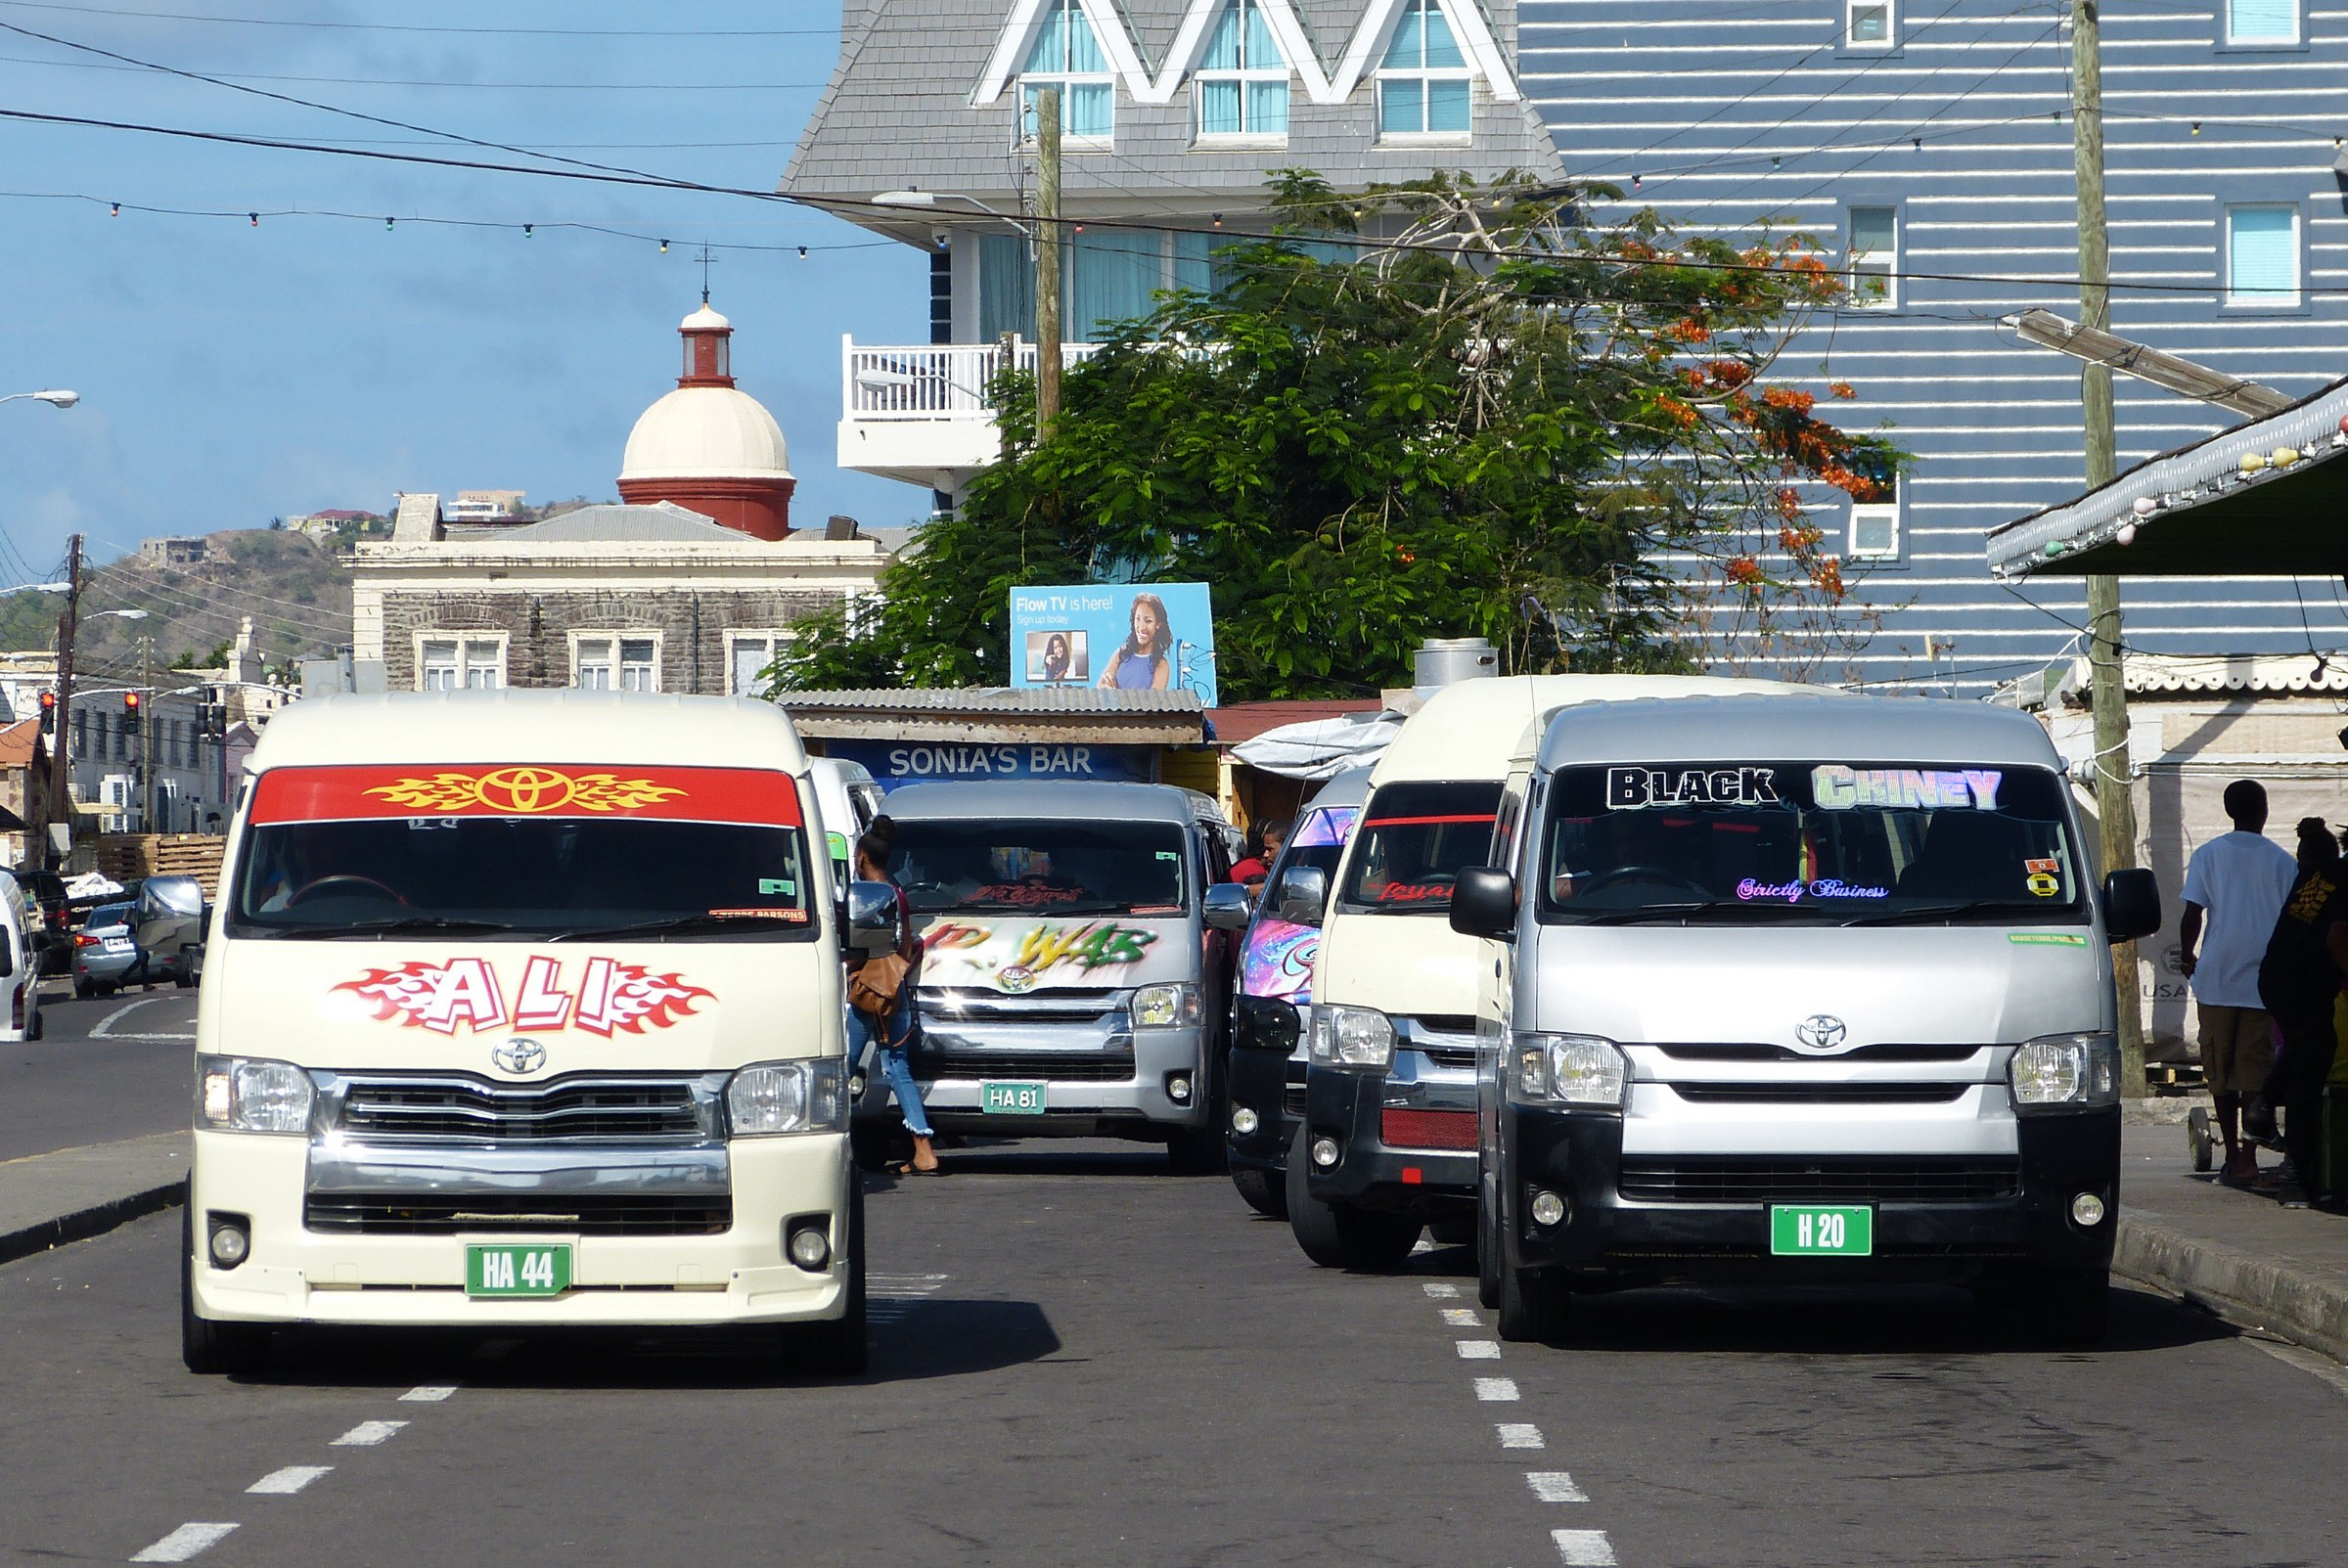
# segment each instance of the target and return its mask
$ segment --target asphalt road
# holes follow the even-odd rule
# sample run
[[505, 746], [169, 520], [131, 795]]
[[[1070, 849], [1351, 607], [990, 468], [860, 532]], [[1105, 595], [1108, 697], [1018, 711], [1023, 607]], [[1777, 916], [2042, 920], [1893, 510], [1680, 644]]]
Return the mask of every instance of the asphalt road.
[[2339, 1560], [2339, 1479], [2348, 1473], [2348, 1371], [2299, 1353], [2270, 1349], [2150, 1296], [2124, 1294], [2109, 1350], [2050, 1353], [1981, 1321], [1959, 1293], [1635, 1295], [1592, 1304], [1560, 1346], [1498, 1346], [1460, 1249], [1423, 1253], [1399, 1277], [1348, 1277], [1308, 1267], [1283, 1226], [1249, 1219], [1222, 1179], [1174, 1179], [1156, 1154], [1027, 1147], [950, 1157], [950, 1178], [877, 1186], [870, 1198], [876, 1314], [874, 1370], [845, 1384], [801, 1377], [756, 1341], [315, 1334], [282, 1344], [273, 1373], [248, 1382], [188, 1376], [177, 1364], [173, 1214], [0, 1272], [0, 1558], [121, 1561], [161, 1545], [208, 1565], [749, 1564], [1542, 1564], [2273, 1563]]
[[0, 1161], [81, 1145], [185, 1129], [191, 1124], [196, 991], [163, 986], [79, 1001], [59, 980], [46, 981], [42, 1005], [43, 1040], [0, 1045]]

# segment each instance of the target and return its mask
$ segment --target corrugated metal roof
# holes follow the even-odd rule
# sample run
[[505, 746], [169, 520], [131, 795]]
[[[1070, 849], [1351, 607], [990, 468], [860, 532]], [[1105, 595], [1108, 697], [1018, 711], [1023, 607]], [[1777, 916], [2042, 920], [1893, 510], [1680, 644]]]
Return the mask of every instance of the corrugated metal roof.
[[1079, 715], [1204, 715], [1197, 694], [1190, 691], [1125, 691], [1089, 688], [969, 688], [961, 689], [879, 689], [783, 692], [776, 700], [793, 715], [849, 711], [1023, 716], [1053, 714]]

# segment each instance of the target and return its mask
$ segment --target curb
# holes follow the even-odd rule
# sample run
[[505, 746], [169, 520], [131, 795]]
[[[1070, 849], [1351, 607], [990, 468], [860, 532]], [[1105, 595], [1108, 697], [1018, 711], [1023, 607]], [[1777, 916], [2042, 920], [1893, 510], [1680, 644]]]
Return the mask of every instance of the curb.
[[187, 1178], [183, 1174], [167, 1183], [117, 1197], [69, 1214], [46, 1220], [0, 1236], [0, 1265], [28, 1256], [104, 1233], [135, 1220], [179, 1204], [183, 1199]]
[[2197, 1240], [2166, 1227], [2123, 1216], [2116, 1234], [2113, 1273], [2179, 1296], [2241, 1327], [2266, 1330], [2338, 1360], [2348, 1361], [2348, 1283], [2282, 1265], [2217, 1243]]

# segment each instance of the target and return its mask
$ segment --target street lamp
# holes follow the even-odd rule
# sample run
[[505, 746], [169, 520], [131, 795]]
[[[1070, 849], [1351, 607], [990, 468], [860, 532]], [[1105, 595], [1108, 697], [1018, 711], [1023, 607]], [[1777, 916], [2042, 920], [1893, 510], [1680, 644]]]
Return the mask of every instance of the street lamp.
[[972, 197], [958, 193], [941, 193], [907, 189], [880, 192], [869, 198], [869, 204], [879, 207], [919, 210], [934, 210], [940, 201], [953, 201], [967, 203], [982, 212], [1007, 224], [1031, 240], [1036, 236], [1031, 226]]
[[23, 399], [43, 401], [61, 409], [71, 408], [81, 399], [77, 391], [63, 389], [46, 389], [0, 396], [0, 403]]

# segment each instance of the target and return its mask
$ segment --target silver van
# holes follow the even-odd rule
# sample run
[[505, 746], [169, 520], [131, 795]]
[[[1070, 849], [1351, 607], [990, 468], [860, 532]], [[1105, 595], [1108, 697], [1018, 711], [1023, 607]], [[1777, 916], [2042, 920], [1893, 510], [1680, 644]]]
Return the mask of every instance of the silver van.
[[[911, 1060], [930, 1122], [941, 1131], [1013, 1136], [1110, 1136], [1166, 1142], [1183, 1169], [1222, 1168], [1225, 1043], [1236, 934], [1205, 924], [1206, 896], [1230, 871], [1223, 838], [1187, 791], [1166, 785], [1063, 782], [920, 784], [893, 790], [885, 806], [897, 829], [889, 871], [905, 891], [924, 946], [916, 992], [921, 1028]], [[873, 1113], [881, 1109], [877, 1083], [860, 1098]]]
[[1747, 695], [1592, 705], [1561, 710], [1503, 791], [1491, 866], [1464, 872], [1453, 892], [1453, 926], [1488, 939], [1478, 1024], [1481, 1286], [1508, 1340], [1558, 1329], [1572, 1292], [1679, 1281], [1957, 1280], [2029, 1301], [2045, 1327], [2073, 1340], [2101, 1334], [2117, 1210], [2120, 1138], [2111, 944], [2158, 929], [2158, 896], [2149, 872], [2116, 872], [2098, 889], [2058, 756], [2036, 722], [2014, 711], [1928, 699]]

